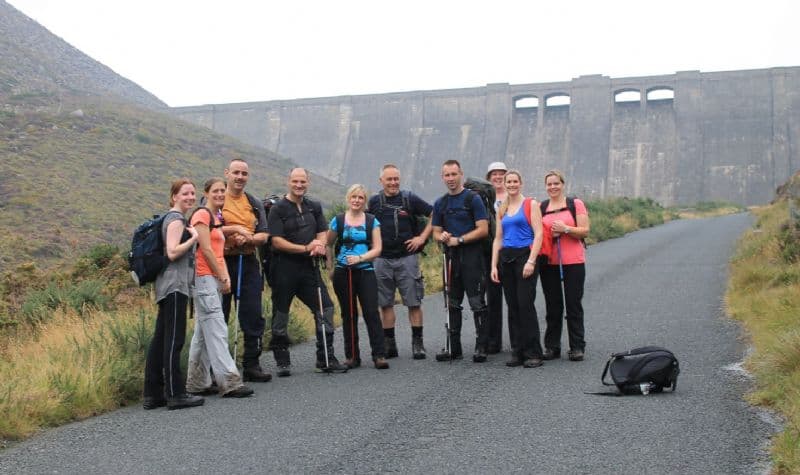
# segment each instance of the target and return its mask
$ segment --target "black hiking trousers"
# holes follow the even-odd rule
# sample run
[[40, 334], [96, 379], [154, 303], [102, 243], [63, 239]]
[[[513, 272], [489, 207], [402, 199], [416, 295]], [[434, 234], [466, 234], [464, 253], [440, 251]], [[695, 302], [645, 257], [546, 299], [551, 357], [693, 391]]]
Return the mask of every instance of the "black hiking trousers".
[[333, 286], [339, 302], [342, 315], [345, 358], [360, 360], [360, 355], [358, 325], [358, 309], [357, 300], [361, 307], [369, 338], [372, 360], [385, 357], [384, 338], [383, 330], [377, 302], [377, 279], [373, 270], [336, 267], [333, 276]]
[[530, 247], [501, 249], [499, 257], [499, 274], [505, 295], [508, 308], [509, 331], [514, 337], [514, 341], [511, 342], [512, 352], [522, 360], [533, 358], [539, 358], [543, 356], [540, 340], [540, 332], [535, 304], [536, 285], [538, 274], [538, 266], [534, 269], [534, 273], [526, 279], [522, 276], [524, 267], [530, 254]]
[[180, 396], [185, 393], [185, 381], [182, 375], [180, 365], [180, 356], [185, 340], [187, 317], [188, 296], [178, 292], [172, 292], [159, 302], [154, 334], [146, 358], [143, 396], [157, 399], [166, 399]]
[[[244, 339], [243, 368], [260, 367], [259, 359], [262, 352], [262, 342], [265, 326], [262, 304], [263, 279], [260, 269], [258, 260], [255, 254], [242, 255], [241, 288], [239, 292], [238, 311], [239, 323]], [[232, 307], [232, 300], [236, 298], [239, 272], [239, 255], [228, 255], [225, 259], [231, 281], [231, 293], [223, 296], [222, 305], [225, 322], [228, 323]]]
[[[585, 350], [584, 327], [584, 311], [582, 305], [582, 299], [584, 291], [585, 271], [585, 264], [563, 265], [564, 279], [564, 290], [566, 301], [566, 315], [569, 345], [571, 350]], [[545, 348], [560, 349], [563, 320], [564, 305], [562, 301], [561, 283], [558, 265], [543, 265], [540, 271], [542, 286], [546, 304], [546, 315], [547, 327], [545, 333], [544, 342]]]
[[449, 290], [449, 297], [448, 302], [450, 331], [451, 339], [459, 343], [456, 347], [460, 347], [460, 338], [462, 323], [462, 302], [465, 293], [474, 316], [476, 337], [476, 348], [486, 351], [488, 343], [488, 313], [485, 301], [486, 287], [486, 277], [485, 262], [480, 242], [446, 249], [447, 258], [450, 263]]

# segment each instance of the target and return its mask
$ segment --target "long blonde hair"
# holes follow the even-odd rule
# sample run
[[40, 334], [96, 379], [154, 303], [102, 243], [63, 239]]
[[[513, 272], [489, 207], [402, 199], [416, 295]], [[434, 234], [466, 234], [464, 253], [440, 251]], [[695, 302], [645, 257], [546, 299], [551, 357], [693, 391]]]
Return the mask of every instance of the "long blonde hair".
[[[509, 204], [509, 198], [506, 194], [506, 199], [502, 201], [497, 211], [498, 218], [501, 218], [506, 212], [508, 208]], [[523, 181], [521, 174], [518, 170], [512, 169], [506, 172], [504, 176], [504, 183], [508, 176], [514, 174], [519, 180], [521, 185]]]

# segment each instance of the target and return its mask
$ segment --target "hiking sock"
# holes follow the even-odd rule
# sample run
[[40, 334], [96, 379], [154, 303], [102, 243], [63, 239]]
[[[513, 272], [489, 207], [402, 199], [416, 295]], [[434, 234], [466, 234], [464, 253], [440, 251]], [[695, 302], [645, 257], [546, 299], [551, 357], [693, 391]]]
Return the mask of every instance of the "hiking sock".
[[[423, 326], [412, 326], [412, 337], [417, 337], [422, 338], [423, 334]], [[394, 333], [393, 330], [392, 333]]]

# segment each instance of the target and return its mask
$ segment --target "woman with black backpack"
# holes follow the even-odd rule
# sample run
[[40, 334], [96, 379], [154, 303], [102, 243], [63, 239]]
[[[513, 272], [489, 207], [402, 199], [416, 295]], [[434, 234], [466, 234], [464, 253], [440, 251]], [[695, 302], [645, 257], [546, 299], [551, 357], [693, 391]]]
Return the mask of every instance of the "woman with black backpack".
[[[388, 369], [389, 366], [385, 358], [384, 337], [377, 301], [378, 293], [376, 277], [372, 261], [381, 254], [382, 243], [378, 220], [371, 214], [365, 212], [367, 193], [364, 185], [354, 184], [348, 190], [346, 196], [348, 211], [336, 216], [331, 220], [326, 241], [331, 245], [335, 245], [335, 266], [332, 277], [334, 289], [337, 296], [342, 314], [345, 354], [346, 358], [345, 365], [349, 368], [359, 367], [361, 363], [358, 337], [356, 299], [360, 304], [368, 332], [374, 365], [378, 369]], [[333, 260], [334, 252], [328, 252], [328, 259]]]
[[155, 331], [146, 357], [144, 385], [144, 409], [151, 409], [166, 406], [170, 409], [174, 409], [202, 405], [205, 400], [201, 397], [187, 394], [180, 368], [180, 354], [185, 341], [187, 308], [190, 295], [190, 286], [194, 279], [194, 250], [198, 237], [197, 231], [190, 225], [186, 223], [185, 214], [195, 206], [195, 186], [188, 178], [182, 178], [172, 182], [170, 196], [170, 209], [163, 221], [161, 232], [165, 245], [164, 254], [168, 261], [167, 265], [158, 275], [155, 282], [155, 289], [158, 312]]
[[549, 198], [541, 203], [545, 242], [540, 253], [542, 264], [540, 271], [543, 291], [546, 303], [546, 314], [547, 327], [544, 339], [545, 348], [544, 360], [559, 359], [564, 308], [566, 305], [566, 317], [570, 349], [568, 353], [569, 361], [583, 361], [585, 350], [584, 327], [584, 316], [582, 304], [585, 276], [585, 256], [583, 240], [588, 236], [590, 228], [588, 213], [585, 204], [579, 199], [564, 195], [565, 177], [559, 170], [551, 170], [545, 176], [545, 186]]

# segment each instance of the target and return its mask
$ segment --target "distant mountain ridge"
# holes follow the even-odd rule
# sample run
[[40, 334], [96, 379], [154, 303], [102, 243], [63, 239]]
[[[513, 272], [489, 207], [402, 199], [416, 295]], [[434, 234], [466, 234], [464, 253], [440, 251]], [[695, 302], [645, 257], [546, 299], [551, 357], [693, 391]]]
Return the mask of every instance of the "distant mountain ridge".
[[86, 93], [103, 96], [110, 95], [129, 102], [152, 109], [163, 109], [168, 106], [152, 94], [133, 82], [117, 74], [111, 69], [88, 56], [19, 11], [5, 1], [0, 0], [0, 97], [9, 97], [37, 93], [80, 95]]
[[[247, 190], [257, 196], [285, 192], [287, 171], [298, 165], [276, 153], [245, 144], [230, 137], [184, 121], [169, 114], [167, 106], [155, 96], [71, 46], [6, 3], [0, 0], [0, 216], [0, 274], [16, 269], [18, 265], [31, 262], [44, 269], [55, 267], [98, 244], [114, 244], [126, 251], [133, 229], [145, 218], [168, 209], [168, 191], [171, 180], [185, 176], [195, 181], [199, 195], [207, 178], [221, 175], [232, 158], [244, 158], [250, 165], [251, 177]], [[314, 175], [311, 193], [327, 205], [343, 201], [344, 189], [330, 180]]]

